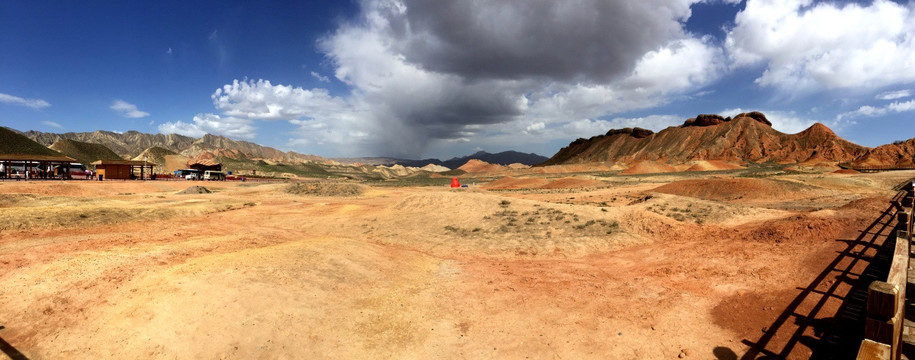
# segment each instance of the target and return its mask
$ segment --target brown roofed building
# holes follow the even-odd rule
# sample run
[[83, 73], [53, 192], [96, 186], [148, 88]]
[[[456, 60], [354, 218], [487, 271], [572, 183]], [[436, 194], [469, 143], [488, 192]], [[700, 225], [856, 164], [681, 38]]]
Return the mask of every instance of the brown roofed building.
[[[99, 160], [92, 163], [96, 168], [97, 173], [104, 179], [144, 179], [152, 175], [155, 164], [144, 161], [124, 160]], [[135, 171], [139, 168], [139, 172]]]

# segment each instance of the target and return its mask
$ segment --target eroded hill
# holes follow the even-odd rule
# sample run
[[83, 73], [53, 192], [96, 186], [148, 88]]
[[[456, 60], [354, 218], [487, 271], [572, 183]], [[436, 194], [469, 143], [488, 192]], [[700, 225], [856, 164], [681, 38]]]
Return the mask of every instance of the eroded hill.
[[574, 164], [601, 162], [631, 164], [643, 161], [655, 161], [674, 164], [681, 164], [694, 161], [718, 160], [738, 163], [783, 162], [848, 162], [866, 154], [870, 148], [857, 145], [841, 138], [820, 122], [797, 134], [785, 134], [772, 128], [771, 124], [761, 112], [741, 113], [733, 118], [725, 118], [718, 115], [701, 115], [677, 127], [670, 127], [657, 133], [639, 128], [616, 130], [588, 139], [578, 139], [555, 154], [545, 165]]

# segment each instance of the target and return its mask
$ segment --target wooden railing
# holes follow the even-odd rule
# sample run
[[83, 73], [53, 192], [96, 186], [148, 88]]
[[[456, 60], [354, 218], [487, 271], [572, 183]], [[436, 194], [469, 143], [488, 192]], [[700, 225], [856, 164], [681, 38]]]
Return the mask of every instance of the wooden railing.
[[843, 169], [850, 169], [855, 170], [861, 172], [874, 172], [887, 171], [910, 170], [915, 170], [915, 167], [911, 166], [881, 165], [877, 166], [859, 165], [854, 165], [847, 163], [839, 163], [838, 166]]
[[875, 359], [896, 360], [901, 358], [902, 339], [905, 316], [906, 287], [907, 283], [909, 261], [911, 250], [913, 218], [913, 205], [915, 205], [915, 195], [911, 183], [900, 187], [899, 193], [893, 198], [892, 203], [897, 207], [897, 220], [902, 229], [897, 230], [895, 248], [889, 274], [886, 281], [875, 281], [868, 287], [868, 296], [866, 308], [865, 335], [857, 355], [857, 359]]

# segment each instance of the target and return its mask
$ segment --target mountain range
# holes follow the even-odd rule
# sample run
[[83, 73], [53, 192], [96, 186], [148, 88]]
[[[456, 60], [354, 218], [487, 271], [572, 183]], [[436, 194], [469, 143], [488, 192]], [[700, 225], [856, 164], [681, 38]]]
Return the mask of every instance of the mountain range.
[[562, 149], [541, 165], [580, 164], [601, 162], [621, 164], [625, 166], [647, 161], [669, 164], [681, 164], [698, 161], [716, 160], [742, 164], [769, 162], [810, 164], [843, 163], [855, 166], [911, 166], [915, 150], [915, 139], [872, 149], [852, 143], [839, 137], [825, 125], [818, 123], [797, 134], [786, 134], [773, 129], [770, 122], [763, 113], [751, 112], [727, 118], [716, 115], [702, 115], [686, 120], [681, 126], [669, 127], [656, 133], [650, 130], [636, 128], [616, 129], [588, 139], [579, 138]]
[[548, 160], [548, 158], [534, 153], [525, 153], [514, 151], [505, 151], [497, 153], [491, 153], [484, 151], [479, 151], [471, 155], [443, 160], [432, 158], [417, 160], [379, 157], [361, 158], [347, 158], [333, 159], [342, 162], [356, 162], [377, 165], [398, 165], [410, 167], [422, 167], [431, 164], [446, 167], [450, 169], [455, 169], [465, 164], [472, 159], [484, 161], [492, 164], [507, 165], [518, 163], [529, 166], [536, 165]]
[[[818, 123], [797, 134], [785, 134], [774, 129], [765, 115], [759, 112], [749, 112], [730, 117], [705, 114], [686, 120], [682, 125], [669, 127], [658, 132], [639, 128], [614, 129], [588, 139], [578, 138], [549, 158], [535, 154], [507, 151], [494, 154], [481, 151], [471, 155], [444, 160], [434, 159], [412, 160], [389, 158], [368, 158], [326, 159], [319, 156], [282, 151], [253, 143], [207, 134], [200, 138], [171, 134], [149, 134], [132, 131], [121, 133], [103, 131], [55, 134], [35, 131], [21, 132], [10, 129], [4, 129], [31, 139], [47, 151], [53, 149], [77, 158], [82, 162], [115, 157], [123, 159], [147, 160], [161, 165], [166, 163], [168, 158], [184, 161], [217, 159], [221, 161], [255, 161], [279, 164], [322, 164], [357, 163], [371, 165], [396, 165], [416, 168], [433, 165], [456, 169], [474, 159], [493, 164], [508, 165], [517, 163], [536, 166], [606, 164], [625, 169], [649, 163], [663, 165], [681, 165], [707, 161], [725, 162], [736, 166], [767, 162], [825, 165], [915, 167], [915, 138], [873, 148], [858, 145], [841, 138], [826, 126]], [[29, 144], [16, 139], [16, 149]]]
[[299, 162], [311, 160], [325, 160], [318, 156], [301, 154], [294, 152], [284, 152], [271, 147], [262, 146], [251, 142], [234, 140], [224, 137], [207, 134], [200, 138], [196, 138], [175, 134], [150, 134], [131, 131], [120, 133], [101, 131], [76, 133], [70, 132], [61, 134], [32, 131], [22, 132], [21, 134], [44, 146], [50, 146], [61, 140], [72, 140], [85, 143], [102, 144], [123, 159], [135, 159], [150, 148], [157, 148], [194, 159], [212, 159], [220, 156], [238, 159], [263, 159], [281, 162]]

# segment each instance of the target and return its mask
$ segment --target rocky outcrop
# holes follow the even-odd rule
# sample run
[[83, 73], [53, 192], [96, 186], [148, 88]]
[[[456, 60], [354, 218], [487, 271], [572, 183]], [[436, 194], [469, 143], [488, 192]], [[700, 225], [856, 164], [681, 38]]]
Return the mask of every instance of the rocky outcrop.
[[607, 132], [604, 136], [610, 136], [620, 134], [625, 134], [633, 137], [638, 139], [647, 137], [653, 135], [654, 133], [653, 131], [636, 127], [634, 128], [612, 129]]
[[700, 114], [695, 118], [687, 119], [681, 127], [697, 126], [701, 127], [718, 125], [738, 119], [745, 118], [749, 118], [759, 122], [768, 126], [772, 125], [765, 115], [760, 112], [755, 111], [753, 112], [739, 114], [732, 119], [731, 117], [725, 117], [715, 114]]

